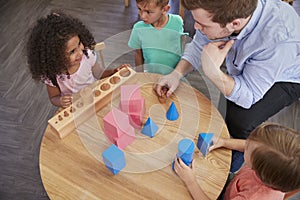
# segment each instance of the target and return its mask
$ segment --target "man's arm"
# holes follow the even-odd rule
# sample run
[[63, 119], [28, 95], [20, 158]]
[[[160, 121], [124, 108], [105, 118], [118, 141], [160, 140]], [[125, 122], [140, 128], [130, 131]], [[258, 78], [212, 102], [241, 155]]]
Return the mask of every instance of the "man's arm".
[[233, 44], [233, 40], [226, 42], [218, 42], [210, 43], [205, 46], [204, 45], [203, 51], [201, 57], [202, 67], [205, 74], [216, 86], [225, 96], [229, 96], [234, 88], [235, 82], [232, 76], [230, 76], [222, 72], [220, 68], [228, 52], [229, 51]]

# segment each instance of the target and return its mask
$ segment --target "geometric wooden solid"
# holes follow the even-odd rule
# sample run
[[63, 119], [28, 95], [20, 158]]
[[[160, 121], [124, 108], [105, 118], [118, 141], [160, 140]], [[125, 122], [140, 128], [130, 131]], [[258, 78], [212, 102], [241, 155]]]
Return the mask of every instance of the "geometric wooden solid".
[[127, 114], [123, 112], [116, 108], [112, 108], [112, 110], [104, 116], [103, 120], [104, 126], [104, 130], [105, 132], [110, 134], [113, 138], [118, 137], [119, 137], [128, 129], [130, 125], [129, 122], [129, 118]]
[[129, 120], [129, 116], [125, 113], [116, 108], [114, 108], [108, 113], [107, 113], [103, 119], [104, 128], [104, 132], [111, 143], [116, 144], [119, 148], [123, 149], [128, 145], [132, 143], [135, 139], [135, 134], [134, 129], [131, 125]]
[[[194, 153], [195, 145], [193, 141], [189, 139], [182, 139], [178, 144], [178, 154], [177, 152], [176, 157], [181, 159], [187, 166], [190, 166], [192, 162]], [[174, 171], [174, 161], [172, 164], [172, 168]]]
[[209, 147], [213, 145], [213, 138], [214, 134], [212, 133], [200, 133], [198, 137], [198, 139], [197, 146], [200, 151], [203, 155], [204, 157], [208, 154], [209, 148]]
[[177, 109], [174, 103], [175, 102], [172, 102], [167, 112], [166, 116], [168, 120], [172, 121], [177, 120], [179, 116], [178, 113]]
[[114, 74], [110, 77], [103, 81], [98, 81], [93, 89], [93, 103], [86, 105], [83, 104], [83, 98], [81, 97], [71, 104], [72, 105], [64, 109], [47, 121], [51, 127], [51, 128], [55, 130], [61, 139], [65, 137], [74, 130], [76, 129], [76, 127], [83, 123], [87, 120], [96, 112], [97, 112], [107, 105], [111, 100], [111, 96], [112, 92], [123, 84], [135, 75], [137, 73], [133, 69], [129, 68], [124, 68]]
[[120, 89], [121, 90], [120, 95], [120, 109], [124, 112], [128, 114], [130, 119], [130, 123], [136, 128], [141, 128], [145, 112], [145, 99], [141, 96], [140, 87], [139, 85], [122, 85]]
[[158, 126], [154, 123], [150, 117], [149, 117], [146, 122], [142, 130], [141, 129], [141, 133], [148, 136], [152, 138], [153, 137], [154, 137], [158, 129]]
[[105, 165], [114, 175], [118, 173], [119, 173], [120, 170], [124, 168], [126, 164], [125, 157], [124, 153], [116, 146], [113, 144], [102, 153], [103, 160]]

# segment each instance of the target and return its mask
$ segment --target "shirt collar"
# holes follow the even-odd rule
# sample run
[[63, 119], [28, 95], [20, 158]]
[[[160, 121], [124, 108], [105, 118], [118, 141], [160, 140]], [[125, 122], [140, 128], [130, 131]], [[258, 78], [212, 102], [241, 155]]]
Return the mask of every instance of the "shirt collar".
[[240, 40], [242, 39], [251, 33], [256, 26], [261, 16], [263, 10], [261, 1], [258, 1], [258, 3], [257, 7], [253, 13], [250, 19], [247, 24], [237, 36], [229, 36], [229, 38], [232, 37], [234, 37], [230, 39], [235, 39]]

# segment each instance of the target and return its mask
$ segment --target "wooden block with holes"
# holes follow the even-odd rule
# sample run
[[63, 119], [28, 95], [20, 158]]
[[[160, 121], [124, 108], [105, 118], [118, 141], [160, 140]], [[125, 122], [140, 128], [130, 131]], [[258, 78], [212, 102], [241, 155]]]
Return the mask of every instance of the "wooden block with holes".
[[112, 92], [134, 76], [136, 72], [130, 68], [123, 68], [110, 77], [103, 81], [98, 81], [95, 87], [92, 88], [92, 103], [85, 103], [87, 98], [86, 96], [80, 97], [74, 101], [72, 105], [64, 109], [57, 114], [48, 121], [50, 125], [58, 134], [61, 139], [65, 137], [74, 130], [80, 125], [87, 120], [96, 112], [97, 112], [108, 104], [111, 100], [111, 96]]

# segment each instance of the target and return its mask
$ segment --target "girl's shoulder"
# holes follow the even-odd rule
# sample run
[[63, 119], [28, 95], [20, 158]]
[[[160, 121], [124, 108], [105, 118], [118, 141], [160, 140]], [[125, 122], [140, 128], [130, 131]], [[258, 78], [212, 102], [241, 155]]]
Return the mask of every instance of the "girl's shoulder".
[[85, 65], [89, 65], [94, 66], [95, 63], [97, 59], [96, 52], [93, 50], [87, 49], [87, 55], [88, 55], [87, 57], [84, 53], [83, 55], [82, 62], [81, 64]]

